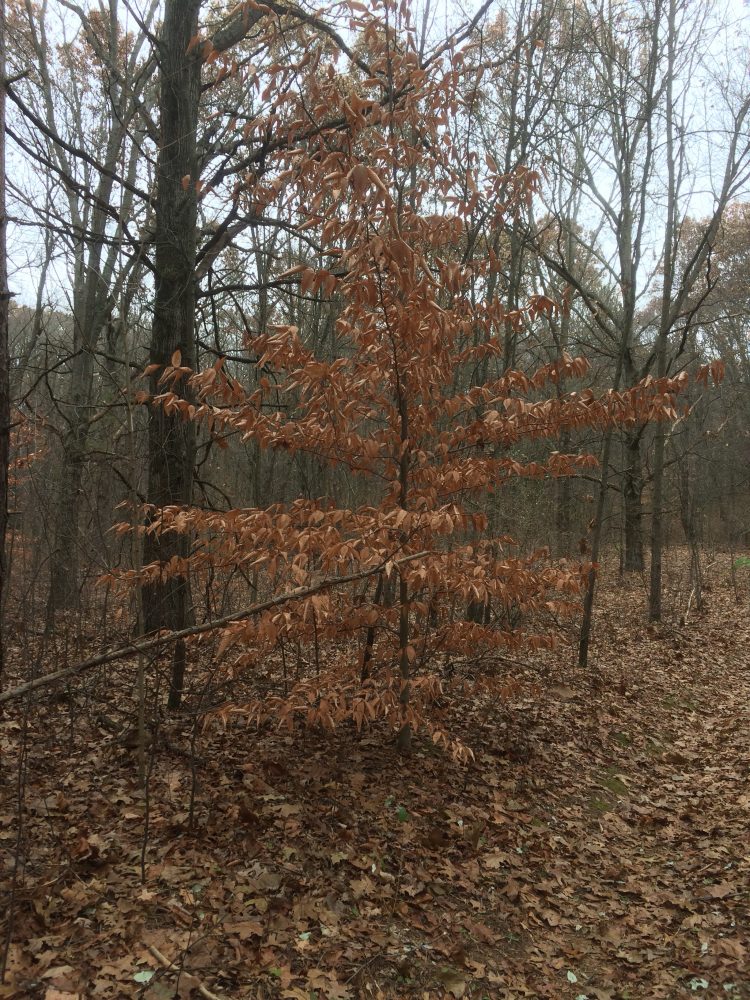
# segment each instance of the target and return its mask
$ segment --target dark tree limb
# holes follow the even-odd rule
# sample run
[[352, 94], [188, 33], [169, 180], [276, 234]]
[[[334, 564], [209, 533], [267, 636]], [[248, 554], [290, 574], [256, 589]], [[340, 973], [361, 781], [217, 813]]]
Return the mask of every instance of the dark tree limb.
[[131, 655], [145, 653], [181, 641], [186, 638], [210, 632], [236, 622], [242, 621], [290, 601], [302, 599], [333, 588], [360, 580], [383, 571], [390, 562], [396, 568], [427, 555], [426, 550], [397, 559], [387, 560], [361, 571], [343, 576], [325, 579], [307, 587], [290, 591], [245, 609], [199, 625], [194, 625], [177, 631], [159, 634], [149, 639], [139, 640], [30, 681], [0, 693], [0, 704], [15, 700], [36, 690], [84, 673], [96, 667], [119, 660]]

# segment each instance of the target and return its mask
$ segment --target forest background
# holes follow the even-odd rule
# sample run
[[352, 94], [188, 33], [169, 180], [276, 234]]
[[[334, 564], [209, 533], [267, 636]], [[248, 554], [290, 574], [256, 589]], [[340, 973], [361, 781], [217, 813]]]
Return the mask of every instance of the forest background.
[[[452, 34], [447, 10], [340, 10], [341, 25], [304, 11], [194, 9], [172, 26], [168, 8], [14, 3], [7, 10], [9, 192], [14, 260], [26, 246], [22, 290], [35, 303], [11, 308], [11, 370], [16, 466], [8, 561], [32, 618], [101, 601], [103, 587], [151, 573], [136, 630], [181, 629], [229, 611], [250, 592], [259, 599], [336, 574], [376, 567], [436, 547], [434, 564], [416, 561], [398, 572], [404, 594], [356, 595], [368, 656], [386, 603], [401, 605], [399, 650], [417, 650], [406, 638], [411, 590], [435, 604], [438, 575], [455, 599], [482, 604], [490, 632], [460, 641], [511, 641], [521, 594], [502, 590], [534, 549], [565, 557], [615, 550], [623, 573], [645, 571], [644, 536], [651, 542], [649, 617], [661, 618], [663, 545], [682, 536], [691, 548], [693, 598], [701, 602], [700, 542], [706, 537], [735, 550], [744, 540], [747, 349], [744, 320], [748, 146], [743, 20], [732, 8], [686, 3], [488, 5]], [[124, 505], [150, 505], [144, 545], [118, 530]], [[524, 584], [540, 608], [553, 580]], [[177, 643], [172, 699], [178, 701], [184, 652]], [[522, 560], [497, 566], [512, 537]], [[331, 629], [354, 612], [327, 608]], [[138, 378], [150, 372], [150, 408]], [[579, 657], [585, 663], [589, 607]], [[286, 611], [266, 617], [274, 632]], [[490, 610], [489, 579], [500, 606]]]
[[[34, 657], [4, 666], [2, 701], [26, 706], [106, 663], [116, 664], [122, 698], [96, 721], [135, 752], [141, 787], [153, 772], [157, 732], [172, 712], [190, 720], [191, 747], [212, 727], [391, 729], [402, 752], [424, 737], [467, 764], [476, 750], [451, 721], [458, 708], [509, 700], [508, 664], [572, 646], [579, 667], [588, 667], [600, 566], [642, 582], [649, 622], [682, 623], [704, 607], [706, 551], [728, 550], [735, 591], [748, 541], [750, 238], [747, 19], [744, 8], [679, 0], [530, 0], [485, 4], [465, 20], [429, 4], [344, 2], [325, 9], [285, 3], [100, 2], [5, 0], [7, 210], [11, 228], [8, 327], [9, 475], [2, 605], [8, 635], [33, 636]], [[680, 587], [664, 586], [668, 551], [687, 559]]]

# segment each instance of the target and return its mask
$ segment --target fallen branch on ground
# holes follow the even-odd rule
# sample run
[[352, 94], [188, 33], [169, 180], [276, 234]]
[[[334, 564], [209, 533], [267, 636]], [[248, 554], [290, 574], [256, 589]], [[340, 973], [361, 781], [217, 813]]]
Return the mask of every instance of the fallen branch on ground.
[[423, 551], [397, 559], [389, 559], [365, 570], [340, 577], [325, 579], [311, 586], [284, 593], [261, 603], [215, 620], [176, 631], [159, 634], [150, 639], [132, 642], [115, 650], [111, 650], [68, 667], [32, 680], [0, 693], [0, 704], [19, 698], [33, 691], [83, 673], [98, 666], [113, 662], [136, 653], [148, 652], [184, 638], [209, 632], [225, 626], [254, 616], [279, 605], [304, 598], [335, 587], [356, 581], [380, 572], [389, 564], [399, 566], [425, 556], [427, 552]]
[[209, 990], [192, 975], [184, 972], [177, 963], [172, 962], [158, 950], [155, 946], [144, 943], [148, 951], [159, 963], [163, 969], [175, 972], [187, 979], [194, 980], [197, 985], [193, 986], [205, 1000], [222, 1000], [222, 998]]

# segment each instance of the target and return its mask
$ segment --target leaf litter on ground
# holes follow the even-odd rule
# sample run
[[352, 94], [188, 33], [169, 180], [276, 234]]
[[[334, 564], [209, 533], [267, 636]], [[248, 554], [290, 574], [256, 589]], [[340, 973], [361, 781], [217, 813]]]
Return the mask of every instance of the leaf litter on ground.
[[[0, 833], [3, 896], [13, 893], [13, 924], [1, 997], [59, 998], [175, 997], [268, 998], [527, 997], [611, 1000], [693, 997], [750, 997], [750, 853], [748, 849], [750, 742], [750, 676], [746, 665], [750, 634], [730, 587], [727, 559], [712, 565], [706, 611], [685, 625], [647, 627], [637, 581], [607, 580], [600, 597], [594, 651], [596, 678], [570, 667], [571, 654], [542, 654], [525, 668], [506, 664], [512, 696], [507, 703], [467, 702], [450, 705], [445, 726], [475, 751], [473, 764], [457, 764], [427, 741], [400, 758], [387, 731], [285, 734], [240, 728], [200, 735], [197, 760], [182, 751], [191, 736], [174, 723], [169, 745], [155, 749], [148, 798], [148, 835], [144, 846], [145, 799], [137, 784], [133, 757], [85, 707], [129, 691], [130, 676], [109, 684], [93, 679], [61, 698], [37, 699], [27, 721], [9, 711], [0, 723], [3, 774]], [[16, 775], [23, 727], [26, 731], [25, 783], [19, 835]], [[193, 768], [195, 828], [187, 829]]]

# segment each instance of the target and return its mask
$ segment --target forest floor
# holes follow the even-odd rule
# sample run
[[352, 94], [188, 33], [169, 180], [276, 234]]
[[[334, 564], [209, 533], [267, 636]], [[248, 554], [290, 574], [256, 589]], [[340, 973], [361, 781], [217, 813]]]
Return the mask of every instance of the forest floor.
[[[705, 611], [679, 624], [680, 600], [673, 602], [674, 625], [646, 626], [644, 582], [605, 580], [596, 620], [595, 674], [574, 670], [572, 649], [507, 665], [512, 693], [506, 703], [457, 708], [449, 726], [476, 754], [468, 766], [417, 740], [410, 757], [398, 757], [386, 732], [289, 735], [245, 729], [201, 734], [192, 757], [187, 727], [174, 722], [152, 755], [148, 802], [139, 790], [133, 755], [102, 722], [121, 677], [118, 669], [37, 699], [26, 719], [17, 705], [1, 720], [0, 919], [11, 920], [2, 997], [72, 1000], [76, 998], [298, 998], [558, 998], [610, 1000], [693, 997], [750, 998], [750, 587], [745, 579], [740, 604], [730, 585], [730, 557], [719, 556], [709, 569]], [[10, 664], [29, 653], [20, 636]], [[192, 785], [194, 829], [188, 829]]]

